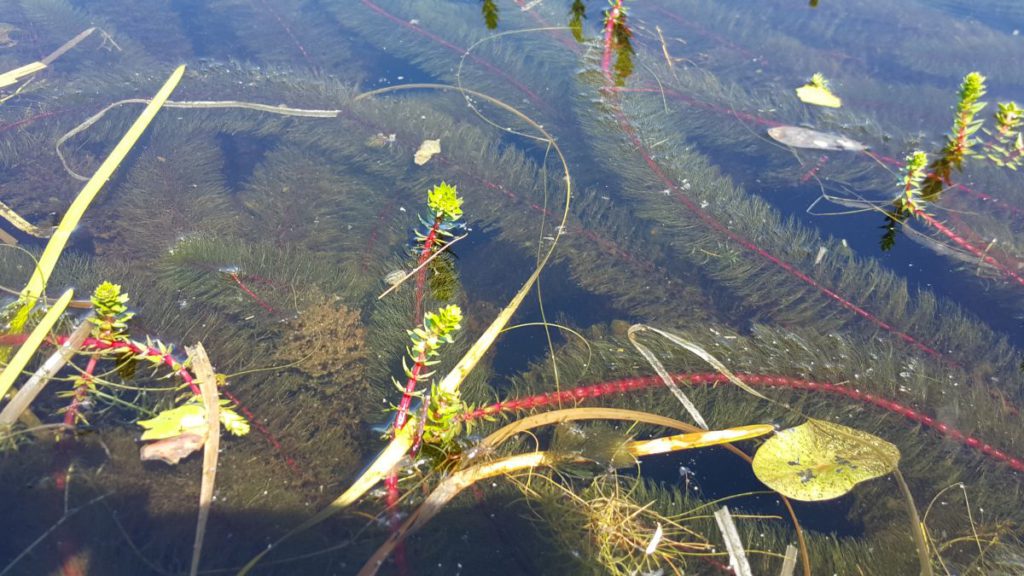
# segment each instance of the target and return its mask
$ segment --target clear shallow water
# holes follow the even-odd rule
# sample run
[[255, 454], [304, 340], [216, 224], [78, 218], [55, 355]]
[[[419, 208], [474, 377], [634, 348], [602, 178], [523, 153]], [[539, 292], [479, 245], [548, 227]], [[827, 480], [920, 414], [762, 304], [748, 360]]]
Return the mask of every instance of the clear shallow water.
[[[498, 29], [488, 32], [479, 2], [304, 2], [0, 3], [0, 19], [14, 27], [0, 53], [2, 71], [44, 56], [88, 25], [104, 30], [65, 55], [20, 94], [0, 105], [0, 198], [33, 223], [61, 214], [78, 189], [52, 152], [56, 139], [113, 100], [150, 95], [176, 64], [189, 65], [175, 100], [229, 100], [341, 111], [331, 120], [285, 117], [246, 110], [165, 109], [88, 214], [52, 285], [88, 290], [103, 278], [124, 284], [138, 313], [132, 333], [180, 344], [204, 341], [218, 370], [232, 375], [232, 389], [281, 443], [280, 452], [258, 433], [225, 443], [204, 568], [234, 567], [339, 494], [382, 444], [369, 429], [399, 397], [389, 378], [398, 375], [414, 299], [411, 285], [378, 303], [386, 273], [415, 265], [409, 250], [426, 189], [445, 179], [463, 192], [470, 236], [453, 249], [452, 299], [466, 311], [465, 329], [439, 369], [443, 373], [507, 302], [553, 240], [564, 204], [561, 165], [520, 119], [482, 101], [429, 89], [400, 91], [354, 102], [355, 92], [416, 82], [458, 84], [502, 100], [550, 130], [566, 155], [575, 192], [553, 261], [540, 280], [544, 316], [533, 294], [512, 323], [556, 322], [578, 332], [552, 331], [557, 383], [544, 330], [525, 326], [505, 335], [465, 387], [468, 400], [479, 403], [653, 372], [623, 338], [628, 322], [643, 322], [686, 334], [739, 372], [836, 383], [896, 401], [1017, 457], [1021, 454], [1021, 287], [1004, 273], [948, 253], [948, 238], [915, 221], [888, 252], [878, 248], [884, 216], [864, 203], [884, 207], [899, 191], [899, 168], [860, 153], [784, 149], [765, 135], [769, 125], [799, 125], [846, 135], [897, 161], [917, 147], [934, 153], [949, 127], [959, 79], [973, 69], [989, 76], [989, 102], [1021, 98], [1021, 45], [1013, 6], [867, 2], [811, 8], [800, 2], [628, 2], [633, 68], [613, 93], [602, 70], [601, 3], [587, 2], [583, 43], [565, 30], [571, 2], [498, 2]], [[13, 567], [11, 573], [40, 574], [80, 561], [93, 574], [184, 572], [190, 556], [200, 459], [173, 466], [136, 462], [136, 413], [117, 405], [90, 417], [95, 430], [75, 444], [31, 444], [3, 457], [4, 514], [22, 527], [0, 550], [9, 562], [61, 516], [64, 500], [53, 475], [75, 463], [69, 506], [111, 492], [101, 503], [84, 508]], [[973, 538], [943, 549], [953, 571], [1014, 574], [1022, 473], [940, 432], [862, 400], [777, 386], [770, 394], [805, 412], [876, 433], [901, 447], [904, 471], [921, 512], [943, 489], [962, 481], [968, 494], [944, 492], [925, 520], [937, 544], [977, 532], [1005, 543], [981, 558]], [[589, 532], [542, 493], [527, 499], [511, 482], [498, 482], [456, 502], [409, 544], [412, 573], [601, 573]], [[799, 506], [817, 572], [911, 573], [918, 568], [895, 483], [887, 477], [865, 484], [837, 502]], [[930, 213], [1015, 273], [1022, 255], [1017, 233], [1024, 210], [1019, 175], [975, 162], [954, 179], [970, 188], [947, 192]], [[386, 526], [365, 519], [383, 511], [383, 500], [370, 499], [271, 556], [265, 573], [354, 573], [387, 534]], [[694, 508], [701, 500], [763, 490], [739, 459], [710, 450], [646, 461], [639, 468], [662, 515]], [[715, 427], [761, 422], [794, 423], [777, 410], [722, 386], [691, 390], [696, 404]], [[63, 147], [72, 168], [88, 175], [127, 125], [135, 111], [115, 111]], [[796, 537], [785, 520], [740, 520], [749, 548], [780, 553]], [[817, 71], [829, 78], [845, 106], [830, 111], [799, 104], [792, 91]], [[667, 393], [652, 391], [591, 401], [684, 417]], [[4, 251], [3, 285], [20, 286], [29, 260], [21, 253]], [[734, 500], [732, 508], [766, 516], [785, 513], [774, 496]], [[710, 368], [677, 350], [658, 349], [672, 372], [706, 372]], [[426, 138], [441, 138], [442, 153], [421, 167], [411, 157]], [[35, 408], [43, 419], [57, 421], [66, 399], [49, 394]], [[686, 571], [715, 574], [719, 564], [690, 558]], [[758, 554], [756, 573], [778, 573], [778, 559]], [[692, 529], [717, 543], [714, 525], [693, 520]], [[157, 393], [125, 398], [154, 408]], [[356, 351], [338, 358], [339, 333]], [[291, 557], [340, 545], [310, 559]], [[588, 481], [564, 481], [582, 494]], [[445, 302], [428, 289], [428, 307]], [[43, 242], [19, 236], [33, 250]]]

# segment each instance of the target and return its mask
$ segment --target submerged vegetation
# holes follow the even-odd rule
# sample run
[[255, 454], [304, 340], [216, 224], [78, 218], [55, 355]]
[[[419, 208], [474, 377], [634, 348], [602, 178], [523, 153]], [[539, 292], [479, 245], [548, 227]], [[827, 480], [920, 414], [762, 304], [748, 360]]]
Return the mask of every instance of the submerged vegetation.
[[[1014, 573], [1021, 563], [1022, 385], [1020, 344], [976, 317], [974, 304], [913, 284], [887, 263], [784, 212], [752, 192], [778, 177], [769, 167], [746, 179], [733, 155], [764, 156], [763, 127], [810, 123], [880, 144], [814, 166], [806, 181], [889, 191], [892, 173], [870, 174], [886, 154], [908, 157], [890, 223], [925, 219], [960, 238], [965, 228], [928, 214], [949, 202], [958, 172], [974, 157], [1006, 174], [1018, 169], [1020, 110], [1002, 103], [988, 132], [979, 123], [985, 79], [968, 74], [941, 158], [929, 161], [900, 120], [900, 98], [874, 116], [860, 115], [876, 80], [852, 81], [860, 65], [805, 45], [782, 24], [769, 34], [724, 6], [660, 1], [611, 2], [601, 21], [588, 21], [585, 3], [366, 0], [356, 3], [209, 2], [201, 18], [176, 2], [149, 5], [145, 21], [185, 22], [155, 36], [130, 5], [0, 2], [14, 29], [34, 31], [0, 47], [0, 81], [0, 182], [12, 246], [0, 250], [0, 285], [15, 286], [6, 307], [0, 414], [3, 513], [17, 528], [0, 546], [0, 574], [84, 571], [104, 574], [386, 572], [635, 574]], [[819, 69], [842, 88], [843, 108], [810, 111], [792, 95], [793, 79]], [[1013, 279], [1014, 239], [1000, 252], [965, 235], [975, 260]], [[373, 86], [377, 63], [347, 56], [372, 52], [418, 82]], [[84, 19], [98, 26], [41, 67], [22, 67], [75, 34]], [[741, 81], [752, 60], [743, 42], [759, 42], [757, 64], [781, 76]], [[908, 46], [902, 66], [946, 80]], [[961, 216], [998, 226], [1009, 216], [980, 210]], [[188, 60], [153, 98], [170, 61]], [[52, 232], [45, 225], [50, 211], [63, 215]], [[757, 129], [723, 132], [723, 121]]]

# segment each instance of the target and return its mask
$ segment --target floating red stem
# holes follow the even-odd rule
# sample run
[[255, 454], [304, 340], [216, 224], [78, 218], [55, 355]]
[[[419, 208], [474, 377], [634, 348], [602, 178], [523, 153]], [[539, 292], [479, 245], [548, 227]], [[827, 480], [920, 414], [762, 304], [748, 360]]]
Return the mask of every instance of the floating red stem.
[[1024, 280], [1021, 276], [1009, 269], [1006, 265], [989, 255], [984, 251], [960, 236], [930, 215], [922, 211], [916, 211], [915, 215], [937, 230], [963, 249], [978, 257], [981, 261], [993, 266], [1005, 275], [1019, 284], [1024, 285]]
[[622, 14], [621, 0], [616, 0], [607, 13], [604, 29], [604, 50], [602, 58], [602, 69], [606, 79], [611, 84], [613, 80], [611, 70], [611, 58], [615, 43], [614, 34], [615, 28], [618, 24]]
[[[1024, 460], [1011, 456], [974, 437], [967, 436], [951, 426], [897, 402], [844, 385], [818, 382], [785, 376], [738, 373], [739, 379], [752, 386], [779, 387], [835, 394], [876, 406], [932, 429], [997, 461], [1005, 463], [1015, 471], [1024, 472]], [[626, 393], [663, 385], [659, 376], [627, 378], [565, 390], [499, 402], [466, 413], [461, 417], [467, 421], [506, 412], [523, 411], [550, 405], [571, 404], [585, 400], [612, 394]], [[726, 377], [718, 373], [683, 373], [673, 375], [673, 380], [681, 384], [698, 385], [710, 385], [727, 382]]]
[[232, 280], [248, 295], [260, 306], [271, 314], [277, 314], [273, 307], [260, 297], [253, 291], [245, 285], [239, 277], [238, 273], [232, 271], [229, 275]]

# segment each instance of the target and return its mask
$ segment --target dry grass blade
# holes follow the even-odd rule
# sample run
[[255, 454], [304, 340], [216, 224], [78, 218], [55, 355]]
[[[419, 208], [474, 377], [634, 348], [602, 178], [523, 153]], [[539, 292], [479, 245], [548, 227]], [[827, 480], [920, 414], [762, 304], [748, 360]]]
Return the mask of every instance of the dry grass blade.
[[0, 375], [0, 399], [6, 396], [17, 378], [33, 356], [47, 335], [68, 306], [73, 295], [73, 289], [68, 289], [57, 301], [44, 316], [40, 322], [33, 330], [26, 341], [22, 345]]
[[761, 399], [773, 402], [773, 401], [747, 385], [728, 369], [725, 365], [712, 355], [696, 344], [664, 330], [641, 324], [630, 326], [629, 332], [631, 337], [636, 332], [647, 330], [657, 333], [676, 345], [681, 347], [697, 356], [706, 362], [727, 378], [731, 382], [750, 394]]
[[12, 425], [30, 405], [54, 375], [64, 367], [79, 350], [92, 329], [93, 324], [86, 318], [79, 325], [64, 344], [45, 361], [36, 371], [0, 413], [0, 431]]
[[714, 516], [724, 540], [730, 557], [730, 567], [737, 576], [753, 576], [744, 548], [731, 514], [726, 506], [724, 506], [715, 512]]
[[197, 343], [195, 347], [187, 348], [188, 355], [193, 361], [193, 366], [197, 375], [204, 403], [208, 428], [204, 448], [203, 466], [199, 508], [190, 574], [196, 576], [198, 572], [205, 533], [214, 491], [218, 458], [220, 434], [219, 398], [217, 389], [215, 372], [201, 343]]
[[666, 386], [683, 406], [697, 424], [706, 431], [709, 427], [697, 408], [686, 394], [677, 386], [668, 372], [654, 354], [649, 349], [638, 342], [636, 338], [636, 332], [646, 329], [645, 325], [635, 325], [630, 327], [627, 334], [629, 339], [632, 344], [648, 362], [654, 369]]
[[[567, 456], [546, 452], [530, 452], [479, 464], [455, 472], [445, 479], [373, 555], [364, 565], [358, 576], [373, 576], [397, 544], [424, 525], [441, 511], [443, 507], [465, 489], [481, 480], [565, 462], [587, 460], [579, 456]], [[693, 438], [710, 434], [689, 424], [662, 416], [630, 410], [599, 408], [574, 408], [539, 414], [505, 426], [482, 441], [482, 446], [495, 446], [516, 433], [543, 425], [583, 419], [606, 419], [648, 423], [691, 433]], [[623, 446], [627, 452], [635, 457], [643, 455], [682, 450], [709, 444], [677, 442], [678, 436], [628, 442]], [[743, 438], [770, 432], [773, 428], [768, 425], [758, 426], [755, 434], [752, 425]], [[719, 437], [719, 443], [729, 441]], [[737, 436], [733, 440], [743, 439]]]

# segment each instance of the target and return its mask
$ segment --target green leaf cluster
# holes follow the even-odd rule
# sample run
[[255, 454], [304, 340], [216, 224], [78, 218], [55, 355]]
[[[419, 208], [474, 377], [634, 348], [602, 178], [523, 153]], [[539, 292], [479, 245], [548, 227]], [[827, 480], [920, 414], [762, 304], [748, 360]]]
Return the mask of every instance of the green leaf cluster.
[[971, 72], [965, 76], [960, 87], [958, 104], [952, 132], [947, 141], [944, 151], [949, 157], [950, 164], [959, 170], [965, 157], [973, 153], [973, 146], [979, 141], [974, 136], [985, 120], [977, 120], [976, 115], [988, 105], [979, 99], [986, 94], [985, 77], [977, 72]]
[[989, 144], [987, 158], [997, 166], [1017, 170], [1024, 152], [1024, 138], [1020, 131], [1023, 110], [1014, 102], [998, 103], [998, 110], [995, 115], [996, 127], [993, 135], [994, 141]]
[[926, 153], [922, 151], [915, 151], [906, 157], [906, 164], [903, 181], [904, 191], [894, 202], [897, 214], [902, 215], [908, 215], [915, 214], [923, 209], [922, 192], [922, 185], [926, 177], [927, 157]]
[[439, 309], [437, 313], [426, 312], [422, 326], [409, 331], [411, 343], [409, 350], [410, 356], [416, 359], [422, 356], [427, 359], [437, 356], [439, 347], [443, 344], [454, 342], [452, 333], [461, 327], [462, 313], [459, 306], [452, 304]]
[[96, 316], [89, 319], [95, 326], [92, 332], [94, 337], [108, 341], [120, 340], [127, 337], [127, 321], [133, 317], [134, 313], [129, 312], [126, 303], [129, 299], [128, 294], [121, 292], [121, 286], [105, 281], [96, 287], [91, 297], [91, 301]]
[[497, 28], [499, 20], [499, 9], [493, 0], [483, 0], [481, 8], [481, 11], [484, 18], [487, 29], [492, 30]]
[[[206, 410], [200, 397], [195, 396], [187, 402], [177, 407], [162, 411], [153, 418], [145, 420], [140, 420], [136, 423], [146, 430], [141, 437], [142, 441], [159, 440], [174, 437], [183, 434], [189, 434], [205, 435], [207, 430], [206, 419]], [[247, 421], [230, 407], [230, 402], [221, 399], [220, 420], [226, 431], [236, 436], [242, 436], [250, 432], [250, 426]]]
[[431, 389], [422, 438], [425, 443], [444, 446], [449, 445], [465, 432], [470, 434], [473, 423], [472, 421], [463, 421], [461, 415], [475, 408], [463, 402], [458, 392], [444, 392], [435, 383]]
[[449, 185], [445, 182], [440, 184], [428, 191], [428, 206], [434, 214], [436, 218], [443, 222], [452, 222], [459, 219], [463, 215], [462, 206], [463, 200], [458, 194], [456, 186]]

